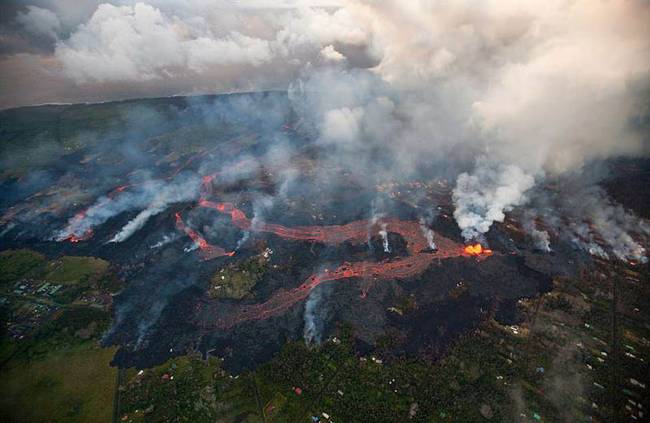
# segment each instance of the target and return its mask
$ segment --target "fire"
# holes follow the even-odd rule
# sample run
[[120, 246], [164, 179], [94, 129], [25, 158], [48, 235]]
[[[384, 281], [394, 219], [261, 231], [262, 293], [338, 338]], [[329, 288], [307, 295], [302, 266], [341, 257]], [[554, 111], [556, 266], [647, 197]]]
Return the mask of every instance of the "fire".
[[92, 237], [94, 233], [92, 229], [88, 229], [86, 232], [81, 235], [71, 234], [65, 239], [72, 243], [78, 243], [81, 241], [85, 241], [91, 238], [93, 238]]
[[475, 256], [484, 255], [490, 255], [492, 254], [492, 250], [488, 249], [484, 249], [480, 243], [476, 243], [476, 244], [466, 246], [463, 251], [467, 254]]

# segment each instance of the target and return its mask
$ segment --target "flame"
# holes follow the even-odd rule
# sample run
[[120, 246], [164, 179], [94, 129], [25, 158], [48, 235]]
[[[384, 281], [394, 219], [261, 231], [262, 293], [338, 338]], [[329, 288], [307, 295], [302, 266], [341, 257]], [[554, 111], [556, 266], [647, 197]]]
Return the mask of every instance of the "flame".
[[476, 256], [483, 255], [490, 255], [492, 254], [492, 250], [488, 249], [484, 249], [480, 243], [476, 243], [476, 244], [466, 246], [463, 251], [467, 254]]

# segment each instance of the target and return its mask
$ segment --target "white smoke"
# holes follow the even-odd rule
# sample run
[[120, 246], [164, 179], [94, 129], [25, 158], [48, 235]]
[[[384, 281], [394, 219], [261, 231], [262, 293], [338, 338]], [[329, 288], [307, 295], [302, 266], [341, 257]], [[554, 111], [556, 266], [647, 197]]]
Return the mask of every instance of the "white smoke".
[[[376, 225], [384, 218], [385, 214], [383, 210], [385, 209], [385, 205], [382, 197], [378, 197], [371, 200], [370, 214], [370, 218], [368, 219], [367, 232], [367, 244], [370, 251], [373, 251], [372, 238], [374, 235], [373, 231]], [[385, 225], [382, 226], [385, 228]]]
[[323, 302], [324, 296], [329, 289], [327, 284], [321, 284], [311, 291], [305, 303], [303, 337], [307, 345], [313, 344], [317, 345], [321, 343], [323, 338], [324, 320], [326, 314], [325, 305]]
[[65, 240], [72, 235], [81, 236], [111, 218], [126, 211], [151, 207], [140, 214], [122, 230], [114, 242], [118, 242], [125, 239], [142, 226], [153, 215], [161, 212], [168, 204], [179, 201], [186, 201], [197, 197], [200, 180], [196, 177], [189, 177], [185, 175], [180, 175], [170, 183], [160, 180], [152, 180], [140, 183], [131, 188], [117, 194], [113, 197], [102, 196], [97, 201], [81, 214], [76, 215], [69, 219], [67, 226], [55, 234], [55, 239], [59, 241]]
[[176, 239], [177, 239], [177, 235], [173, 233], [168, 235], [163, 235], [163, 239], [158, 242], [150, 246], [150, 249], [156, 249], [166, 245], [172, 242]]
[[424, 217], [420, 217], [419, 221], [421, 230], [427, 241], [428, 247], [432, 250], [436, 250], [437, 247], [434, 241], [434, 234], [433, 232], [427, 225], [426, 219]]
[[184, 252], [187, 253], [197, 250], [199, 247], [198, 243], [194, 242], [190, 245], [192, 246], [186, 247], [184, 248]]
[[235, 248], [235, 251], [238, 251], [246, 242], [250, 237], [250, 231], [244, 231], [242, 237], [239, 239]]
[[260, 224], [264, 222], [264, 216], [267, 210], [270, 210], [273, 206], [274, 202], [274, 198], [270, 196], [261, 194], [256, 196], [253, 200], [253, 216], [251, 219], [251, 228], [256, 231]]
[[515, 165], [505, 165], [501, 164], [493, 165], [483, 163], [478, 165], [473, 174], [464, 173], [460, 174], [457, 181], [457, 185], [453, 192], [452, 196], [455, 207], [454, 216], [465, 238], [469, 240], [486, 233], [494, 222], [504, 222], [505, 212], [510, 211], [516, 206], [524, 204], [527, 200], [526, 193], [534, 184], [534, 178]]
[[551, 252], [550, 243], [550, 237], [547, 231], [541, 231], [533, 226], [529, 226], [525, 228], [534, 240], [536, 248], [543, 251], [547, 252]]
[[389, 253], [390, 252], [388, 236], [387, 227], [388, 226], [384, 223], [381, 224], [381, 230], [377, 233], [382, 237], [383, 249], [385, 253]]
[[158, 205], [153, 207], [149, 207], [138, 214], [135, 218], [130, 221], [116, 234], [107, 242], [113, 243], [117, 243], [122, 242], [129, 238], [135, 232], [143, 227], [149, 218], [160, 213], [167, 208], [162, 205]]
[[123, 242], [144, 226], [150, 218], [166, 210], [169, 205], [174, 203], [192, 200], [198, 195], [198, 181], [193, 178], [176, 183], [172, 183], [165, 186], [155, 194], [155, 197], [150, 205], [129, 222], [108, 242], [115, 243]]
[[[454, 191], [456, 216], [466, 238], [484, 235], [495, 221], [502, 221], [506, 212], [529, 201], [526, 194], [536, 182], [571, 171], [578, 172], [584, 164], [604, 158], [648, 154], [643, 135], [629, 124], [646, 111], [641, 105], [650, 80], [650, 6], [645, 0], [611, 1], [575, 0], [487, 0], [479, 6], [468, 0], [422, 2], [343, 0], [324, 8], [305, 0], [277, 7], [201, 0], [148, 2], [120, 1], [103, 3], [58, 40], [54, 56], [36, 60], [28, 55], [9, 57], [13, 79], [43, 74], [42, 67], [62, 68], [66, 79], [58, 85], [105, 93], [115, 86], [130, 94], [144, 91], [151, 95], [290, 87], [290, 98], [300, 117], [309, 123], [340, 165], [387, 177], [407, 177], [422, 165], [447, 164], [457, 185]], [[627, 238], [600, 221], [601, 230], [617, 243], [620, 256], [640, 253]], [[391, 159], [376, 173], [374, 155], [378, 150]], [[53, 79], [42, 78], [19, 86], [32, 89]], [[56, 21], [50, 17], [39, 27], [56, 31]], [[468, 170], [465, 165], [480, 156], [487, 157]], [[63, 23], [60, 10], [52, 10]]]
[[[647, 260], [644, 244], [650, 240], [650, 224], [610, 200], [602, 189], [592, 186], [583, 187], [579, 181], [577, 186], [573, 186], [576, 182], [572, 180], [565, 180], [562, 189], [554, 193], [538, 190], [535, 194], [529, 210], [524, 215], [524, 229], [535, 239], [537, 230], [532, 222], [535, 218], [561, 238], [565, 238], [590, 254], [605, 258], [611, 254], [621, 260], [634, 260], [643, 262]], [[543, 231], [540, 240], [548, 239], [549, 234]]]

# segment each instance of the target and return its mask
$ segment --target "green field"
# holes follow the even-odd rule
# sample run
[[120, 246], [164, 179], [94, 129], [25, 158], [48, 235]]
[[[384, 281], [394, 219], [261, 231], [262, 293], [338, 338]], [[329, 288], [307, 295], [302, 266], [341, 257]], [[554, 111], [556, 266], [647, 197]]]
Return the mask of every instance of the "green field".
[[48, 263], [44, 279], [56, 283], [67, 285], [85, 282], [93, 278], [97, 278], [104, 274], [110, 264], [106, 261], [98, 258], [90, 257], [85, 257], [65, 256], [57, 260], [54, 260]]
[[69, 349], [54, 351], [42, 359], [35, 361], [12, 361], [0, 371], [1, 382], [0, 387], [0, 420], [7, 422], [111, 422], [116, 369], [108, 365], [116, 350], [100, 348], [93, 342], [88, 342]]
[[213, 298], [224, 298], [241, 299], [251, 294], [251, 290], [261, 278], [268, 266], [266, 260], [254, 258], [236, 265], [229, 265], [217, 271], [211, 279], [211, 284], [207, 294]]
[[[0, 422], [107, 422], [111, 420], [117, 369], [108, 366], [116, 350], [98, 347], [98, 339], [110, 323], [110, 312], [99, 308], [69, 303], [82, 294], [90, 290], [106, 276], [109, 263], [98, 258], [65, 256], [48, 262], [44, 255], [30, 250], [21, 249], [0, 252], [0, 278], [4, 293], [12, 299], [8, 307], [2, 309], [3, 320], [30, 321], [31, 317], [20, 314], [47, 304], [58, 308], [22, 339], [10, 338], [3, 328], [0, 335]], [[61, 284], [65, 287], [53, 296], [29, 293], [17, 294], [12, 292], [14, 283], [26, 278], [25, 285], [38, 286], [43, 279], [52, 284]]]
[[0, 252], [0, 283], [8, 283], [13, 282], [19, 279], [34, 274], [38, 274], [45, 262], [45, 257], [41, 254], [31, 250], [25, 249], [9, 250]]
[[109, 266], [109, 262], [95, 257], [65, 256], [46, 262], [45, 256], [37, 252], [26, 249], [8, 250], [0, 252], [0, 283], [10, 283], [28, 277], [46, 280], [52, 283], [70, 285], [97, 280], [105, 274]]

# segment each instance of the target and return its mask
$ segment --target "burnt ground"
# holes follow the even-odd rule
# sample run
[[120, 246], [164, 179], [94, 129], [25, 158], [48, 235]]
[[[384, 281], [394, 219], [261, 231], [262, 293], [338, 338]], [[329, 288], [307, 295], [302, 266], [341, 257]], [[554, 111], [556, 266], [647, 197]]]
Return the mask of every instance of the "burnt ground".
[[[328, 246], [319, 243], [288, 241], [269, 234], [250, 234], [248, 239], [223, 216], [211, 210], [197, 208], [195, 202], [177, 203], [150, 219], [136, 234], [121, 244], [105, 243], [140, 210], [120, 212], [95, 228], [94, 238], [76, 244], [52, 241], [52, 233], [65, 226], [69, 217], [125, 181], [121, 178], [141, 164], [159, 177], [190, 163], [186, 170], [198, 178], [208, 166], [211, 170], [243, 156], [263, 154], [268, 143], [276, 137], [293, 146], [305, 147], [293, 160], [307, 163], [319, 157], [302, 134], [287, 134], [258, 122], [240, 123], [227, 130], [228, 150], [209, 154], [194, 162], [188, 161], [194, 153], [208, 150], [201, 144], [175, 158], [173, 147], [159, 149], [143, 162], [140, 156], [108, 167], [97, 161], [80, 164], [90, 155], [104, 156], [114, 152], [95, 147], [62, 155], [42, 169], [20, 177], [8, 176], [1, 181], [3, 214], [16, 203], [30, 203], [3, 228], [2, 248], [31, 248], [52, 257], [64, 255], [96, 256], [110, 261], [112, 270], [127, 286], [113, 299], [113, 326], [104, 337], [104, 344], [120, 346], [113, 363], [121, 367], [150, 367], [166, 361], [169, 357], [195, 350], [224, 357], [226, 367], [235, 372], [255, 367], [273, 356], [285, 342], [302, 338], [305, 324], [305, 301], [297, 302], [283, 314], [240, 324], [229, 329], [210, 328], [206, 323], [242, 305], [263, 302], [279, 290], [295, 288], [316, 271], [348, 261], [368, 260], [379, 261], [407, 256], [406, 241], [396, 233], [388, 233], [391, 252], [384, 252], [381, 238], [373, 235], [368, 244]], [[438, 358], [455, 340], [477, 327], [482, 321], [493, 318], [505, 324], [515, 324], [521, 319], [517, 301], [551, 290], [553, 277], [571, 275], [579, 266], [589, 265], [591, 257], [566, 244], [556, 243], [552, 254], [536, 251], [525, 237], [511, 231], [506, 225], [495, 225], [487, 239], [495, 254], [483, 260], [464, 257], [434, 261], [423, 274], [404, 280], [371, 281], [354, 278], [327, 282], [314, 290], [318, 300], [314, 315], [321, 338], [326, 340], [342, 322], [351, 324], [361, 351], [383, 350], [387, 355]], [[300, 177], [283, 198], [267, 173], [259, 172], [252, 176], [217, 188], [214, 195], [224, 201], [235, 201], [245, 214], [288, 226], [341, 224], [371, 217], [371, 203], [381, 203], [379, 212], [407, 220], [417, 220], [422, 211], [380, 192], [353, 176], [340, 175], [324, 188], [316, 175]], [[641, 216], [650, 217], [650, 162], [637, 160], [612, 162], [610, 176], [601, 184], [614, 199]], [[206, 293], [211, 276], [224, 266], [258, 256], [266, 248], [272, 249], [271, 267], [266, 270], [248, 297], [241, 300], [211, 300]], [[237, 252], [236, 256], [204, 261], [192, 250], [192, 241], [174, 227], [174, 215], [177, 211], [212, 244]], [[450, 216], [448, 197], [435, 199], [425, 196], [417, 204], [432, 209], [443, 203], [441, 214], [430, 225], [435, 232], [462, 243], [458, 227]], [[63, 187], [90, 192], [87, 196], [59, 198], [56, 207], [36, 213], [40, 200], [29, 197], [46, 189]], [[160, 145], [161, 130], [150, 128], [139, 132], [147, 149]], [[170, 242], [158, 249], [151, 246], [170, 236]], [[258, 206], [264, 196], [272, 197], [271, 205]], [[191, 118], [190, 107], [173, 103]], [[163, 124], [162, 132], [178, 129]], [[362, 299], [361, 291], [369, 287], [368, 295]], [[171, 157], [159, 166], [157, 161]]]
[[[215, 242], [229, 250], [234, 249], [244, 234], [230, 224], [227, 219], [208, 210], [196, 209], [190, 203], [177, 205], [153, 218], [133, 237], [121, 244], [105, 244], [106, 240], [134, 216], [133, 212], [120, 214], [99, 227], [91, 241], [75, 244], [47, 241], [13, 239], [8, 247], [30, 247], [52, 256], [63, 254], [88, 255], [106, 258], [128, 286], [114, 298], [114, 327], [104, 336], [105, 345], [120, 345], [113, 364], [123, 367], [150, 367], [166, 361], [170, 357], [196, 350], [224, 357], [227, 368], [235, 372], [255, 367], [271, 358], [286, 341], [303, 337], [305, 302], [298, 302], [282, 315], [245, 323], [227, 330], [201, 327], [204, 323], [245, 303], [263, 302], [279, 290], [295, 288], [320, 267], [358, 260], [387, 260], [408, 255], [404, 239], [399, 234], [389, 233], [390, 253], [384, 252], [381, 238], [373, 235], [368, 244], [329, 246], [317, 243], [284, 240], [270, 234], [251, 234], [234, 258], [223, 257], [203, 262], [195, 252], [185, 252], [192, 242], [174, 229], [173, 218], [174, 211], [184, 211], [195, 228], [213, 228], [204, 233], [209, 242]], [[320, 297], [317, 316], [324, 340], [342, 321], [351, 324], [363, 349], [371, 351], [379, 344], [392, 355], [439, 357], [451, 342], [474, 328], [483, 320], [492, 317], [507, 322], [518, 320], [516, 301], [550, 290], [552, 274], [562, 272], [562, 259], [521, 248], [519, 255], [512, 255], [505, 247], [493, 242], [496, 254], [484, 260], [461, 258], [434, 261], [422, 275], [407, 280], [367, 281], [356, 278], [328, 282], [318, 288]], [[260, 245], [273, 250], [272, 261], [279, 269], [268, 269], [254, 288], [251, 297], [241, 300], [209, 300], [206, 293], [211, 276], [228, 262], [241, 261], [259, 254]], [[283, 217], [279, 221], [288, 226], [314, 222], [308, 217], [280, 208], [269, 214]], [[441, 217], [432, 225], [435, 231], [461, 242], [461, 237], [453, 221]], [[340, 209], [336, 210], [342, 222], [368, 217], [366, 210]], [[401, 204], [389, 205], [403, 219], [413, 218], [414, 212]], [[175, 236], [174, 241], [158, 249], [151, 249], [151, 245], [170, 234]], [[388, 346], [381, 342], [386, 335], [394, 335], [395, 342]], [[370, 286], [367, 297], [361, 298], [362, 287]], [[352, 191], [348, 195], [355, 198], [358, 192]], [[390, 309], [400, 309], [401, 315]]]
[[609, 167], [610, 173], [606, 180], [601, 184], [613, 199], [627, 208], [634, 211], [638, 215], [650, 220], [650, 191], [648, 188], [650, 185], [650, 159], [637, 159], [635, 160], [617, 160], [612, 162]]
[[[389, 234], [391, 253], [384, 253], [379, 237], [371, 238], [371, 247], [355, 245], [326, 246], [315, 243], [282, 240], [273, 235], [253, 234], [249, 242], [264, 240], [263, 244], [274, 251], [272, 263], [286, 264], [279, 269], [267, 271], [255, 287], [251, 297], [243, 300], [211, 300], [206, 297], [207, 282], [214, 271], [231, 259], [221, 258], [211, 262], [196, 263], [190, 255], [174, 253], [180, 246], [172, 244], [148, 266], [130, 276], [134, 280], [116, 300], [116, 328], [105, 342], [124, 346], [115, 357], [115, 364], [122, 366], [148, 367], [163, 362], [171, 356], [195, 349], [224, 357], [229, 370], [236, 372], [253, 367], [271, 358], [286, 341], [299, 339], [303, 336], [305, 305], [304, 301], [296, 303], [286, 313], [266, 319], [247, 322], [226, 330], [203, 326], [245, 303], [255, 304], [266, 300], [279, 290], [295, 288], [320, 266], [362, 259], [383, 260], [406, 255], [405, 242], [398, 234]], [[551, 289], [551, 276], [527, 266], [525, 258], [501, 252], [483, 260], [460, 258], [435, 261], [422, 275], [407, 280], [367, 281], [356, 278], [328, 282], [318, 288], [320, 298], [317, 313], [324, 339], [342, 322], [350, 323], [363, 347], [371, 351], [384, 336], [397, 333], [397, 342], [390, 346], [390, 353], [396, 355], [437, 357], [444, 352], [449, 343], [471, 330], [484, 319], [492, 317], [504, 322], [517, 322], [517, 299], [535, 296]], [[138, 342], [143, 320], [156, 318], [141, 312], [157, 305], [151, 300], [160, 297], [168, 298], [156, 323], [147, 328], [149, 334]], [[176, 292], [167, 292], [159, 284], [171, 281]], [[362, 299], [361, 289], [370, 285], [368, 296]], [[410, 298], [414, 299], [411, 306], [402, 306]], [[390, 309], [400, 309], [401, 315]]]

